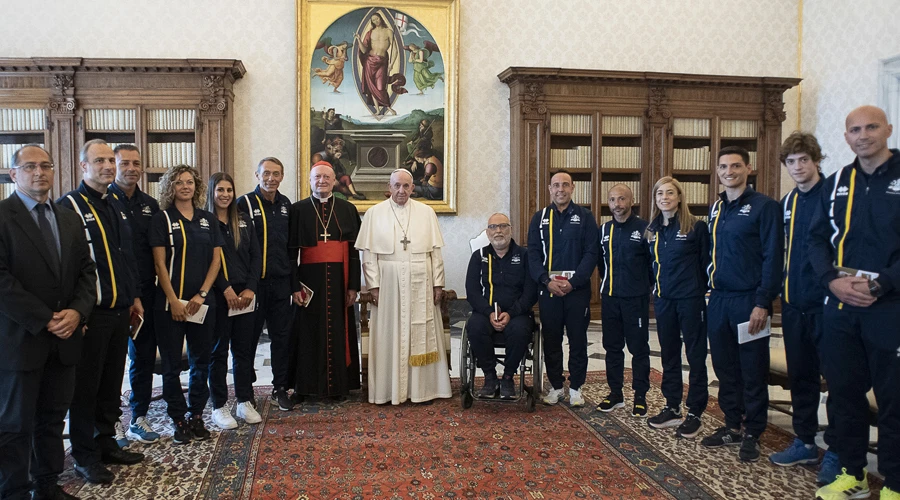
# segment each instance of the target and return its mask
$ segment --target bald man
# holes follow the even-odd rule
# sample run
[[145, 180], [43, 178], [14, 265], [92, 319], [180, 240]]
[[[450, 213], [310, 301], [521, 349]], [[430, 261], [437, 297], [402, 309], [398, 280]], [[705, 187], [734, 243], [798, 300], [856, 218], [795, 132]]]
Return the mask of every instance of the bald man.
[[[537, 283], [530, 277], [527, 249], [518, 245], [512, 238], [510, 220], [505, 214], [495, 213], [489, 218], [486, 231], [490, 244], [474, 252], [470, 258], [466, 278], [466, 289], [467, 299], [473, 310], [467, 324], [467, 334], [477, 365], [485, 373], [484, 387], [478, 392], [478, 397], [512, 399], [516, 397], [514, 377], [525, 354], [533, 329], [532, 309], [537, 299]], [[497, 333], [502, 334], [505, 344], [504, 371], [501, 379], [497, 378], [496, 368], [498, 364], [494, 349], [494, 338]]]
[[[863, 106], [852, 111], [846, 119], [845, 139], [857, 158], [825, 180], [817, 213], [810, 230], [808, 250], [814, 273], [827, 292], [824, 305], [822, 351], [824, 370], [836, 417], [837, 454], [845, 471], [817, 492], [817, 497], [826, 500], [868, 497], [866, 470], [866, 453], [869, 436], [867, 391], [873, 387], [878, 409], [878, 469], [885, 479], [880, 499], [900, 499], [900, 392], [897, 385], [900, 380], [900, 208], [900, 151], [886, 146], [893, 129], [882, 110], [872, 106]], [[855, 496], [845, 495], [850, 490]]]
[[648, 327], [650, 286], [652, 272], [650, 251], [643, 238], [648, 223], [633, 213], [633, 193], [629, 187], [623, 184], [616, 184], [608, 192], [608, 203], [614, 219], [601, 225], [599, 237], [600, 257], [598, 264], [601, 274], [600, 293], [601, 297], [602, 343], [606, 352], [605, 358], [607, 378], [610, 391], [609, 395], [601, 401], [597, 408], [600, 412], [610, 412], [625, 405], [623, 393], [625, 350], [626, 344], [632, 357], [633, 416], [642, 418], [647, 416], [646, 394], [650, 386], [649, 331]]
[[297, 340], [295, 352], [294, 390], [295, 400], [308, 396], [329, 397], [339, 400], [361, 386], [358, 336], [354, 308], [360, 286], [360, 259], [354, 245], [360, 225], [360, 218], [356, 207], [348, 201], [333, 196], [336, 174], [328, 162], [320, 162], [311, 167], [309, 179], [311, 196], [292, 205], [289, 214], [289, 228], [288, 247], [293, 277], [292, 281], [294, 302], [301, 306], [305, 303], [300, 283], [313, 290], [313, 298], [306, 307], [298, 307], [294, 319], [293, 334]]

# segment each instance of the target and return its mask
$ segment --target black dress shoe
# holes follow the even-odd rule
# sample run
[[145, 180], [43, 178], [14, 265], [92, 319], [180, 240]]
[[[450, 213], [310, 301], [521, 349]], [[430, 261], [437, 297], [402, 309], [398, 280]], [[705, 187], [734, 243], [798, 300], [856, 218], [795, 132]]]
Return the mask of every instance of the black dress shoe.
[[99, 462], [83, 467], [76, 465], [74, 467], [76, 475], [86, 480], [87, 482], [97, 484], [111, 484], [115, 478], [115, 475]]
[[131, 465], [139, 463], [144, 459], [144, 455], [142, 453], [130, 452], [123, 449], [114, 449], [102, 453], [102, 462], [105, 464], [114, 464]]
[[58, 484], [49, 484], [47, 485], [41, 485], [32, 490], [32, 500], [79, 500], [79, 497], [66, 493]]

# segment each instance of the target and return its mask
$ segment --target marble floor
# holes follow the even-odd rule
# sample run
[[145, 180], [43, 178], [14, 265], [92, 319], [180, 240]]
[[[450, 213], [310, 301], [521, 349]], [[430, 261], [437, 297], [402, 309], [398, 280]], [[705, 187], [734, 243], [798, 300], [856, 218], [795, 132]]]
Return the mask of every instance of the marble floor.
[[[451, 358], [453, 367], [451, 377], [458, 377], [458, 364], [462, 330], [468, 310], [467, 302], [461, 300], [451, 305]], [[588, 333], [589, 371], [605, 371], [605, 351], [601, 342], [601, 321], [592, 321]], [[271, 344], [267, 336], [263, 334], [256, 353], [255, 366], [258, 378], [257, 385], [271, 385], [270, 354]], [[651, 366], [658, 371], [662, 371], [659, 345], [655, 332], [655, 321], [651, 320], [650, 329]], [[791, 432], [791, 416], [771, 409], [768, 413], [768, 422]], [[718, 384], [709, 356], [707, 362], [710, 385], [709, 389], [712, 396], [717, 396]], [[790, 394], [779, 387], [769, 386], [769, 399], [790, 400]], [[769, 344], [773, 347], [783, 346], [780, 328], [774, 328]], [[877, 474], [877, 457], [869, 452], [869, 472]], [[826, 420], [824, 403], [826, 394], [822, 394], [822, 404], [819, 410], [819, 419], [823, 424]], [[154, 375], [153, 388], [161, 387], [162, 381], [160, 375]], [[130, 389], [127, 372], [123, 382], [123, 393]], [[688, 381], [687, 361], [683, 358], [684, 380]], [[568, 360], [568, 345], [564, 342], [564, 367]], [[821, 447], [825, 448], [821, 431], [817, 437], [817, 443]], [[871, 441], [877, 440], [877, 429], [871, 427]], [[182, 385], [187, 385], [188, 372], [182, 372]], [[630, 366], [631, 358], [626, 350], [626, 366]], [[659, 409], [650, 408], [650, 415], [655, 414]], [[228, 384], [232, 383], [231, 371], [229, 369]]]

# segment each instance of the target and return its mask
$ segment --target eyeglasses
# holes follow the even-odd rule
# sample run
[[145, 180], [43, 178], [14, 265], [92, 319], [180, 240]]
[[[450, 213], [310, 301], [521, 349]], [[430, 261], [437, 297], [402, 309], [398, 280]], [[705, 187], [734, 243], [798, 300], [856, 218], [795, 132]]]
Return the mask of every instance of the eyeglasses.
[[506, 230], [510, 228], [512, 224], [505, 223], [501, 223], [503, 224], [488, 224], [487, 229], [492, 231], [501, 230]]
[[17, 165], [10, 168], [19, 169], [24, 172], [28, 173], [32, 173], [39, 168], [43, 171], [49, 172], [53, 171], [55, 167], [52, 163], [46, 162], [38, 164], [31, 162], [23, 165]]

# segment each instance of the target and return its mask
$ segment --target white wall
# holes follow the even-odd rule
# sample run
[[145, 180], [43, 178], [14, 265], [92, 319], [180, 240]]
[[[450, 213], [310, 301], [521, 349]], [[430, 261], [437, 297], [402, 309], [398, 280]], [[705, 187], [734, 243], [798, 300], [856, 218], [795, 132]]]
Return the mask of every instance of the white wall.
[[[495, 76], [510, 65], [770, 76], [797, 76], [798, 0], [696, 0], [690, 3], [665, 0], [461, 0], [458, 215], [440, 217], [447, 245], [444, 253], [449, 286], [464, 296], [464, 276], [469, 254], [467, 240], [482, 230], [490, 213], [508, 210], [509, 148], [508, 89]], [[4, 36], [0, 55], [12, 57], [45, 56], [193, 58], [234, 58], [243, 60], [248, 74], [235, 86], [235, 152], [237, 181], [242, 192], [253, 186], [253, 169], [259, 158], [269, 155], [279, 156], [289, 168], [283, 191], [294, 199], [296, 180], [296, 24], [294, 3], [286, 0], [219, 0], [160, 0], [153, 2], [34, 0], [4, 0], [5, 26], [29, 26], [17, 36]], [[798, 124], [796, 92], [787, 93], [787, 130]]]
[[[803, 9], [802, 72], [804, 78], [801, 95], [803, 129], [815, 134], [828, 158], [822, 163], [823, 171], [830, 173], [852, 161], [855, 157], [843, 138], [845, 118], [853, 108], [866, 104], [877, 105], [878, 74], [880, 61], [900, 54], [900, 32], [896, 26], [896, 18], [900, 11], [900, 0], [857, 0], [850, 2], [838, 0], [806, 0]], [[895, 134], [900, 133], [900, 124], [894, 123]]]
[[255, 186], [254, 169], [259, 159], [268, 156], [278, 157], [285, 163], [287, 175], [284, 184], [287, 194], [293, 198], [296, 184], [296, 14], [294, 2], [289, 0], [230, 0], [210, 1], [158, 0], [150, 2], [103, 0], [76, 2], [64, 0], [3, 0], [4, 27], [23, 27], [0, 36], [0, 56], [11, 57], [52, 56], [139, 58], [214, 58], [242, 60], [247, 70], [246, 76], [235, 84], [234, 128], [235, 136], [235, 175], [240, 193]]

